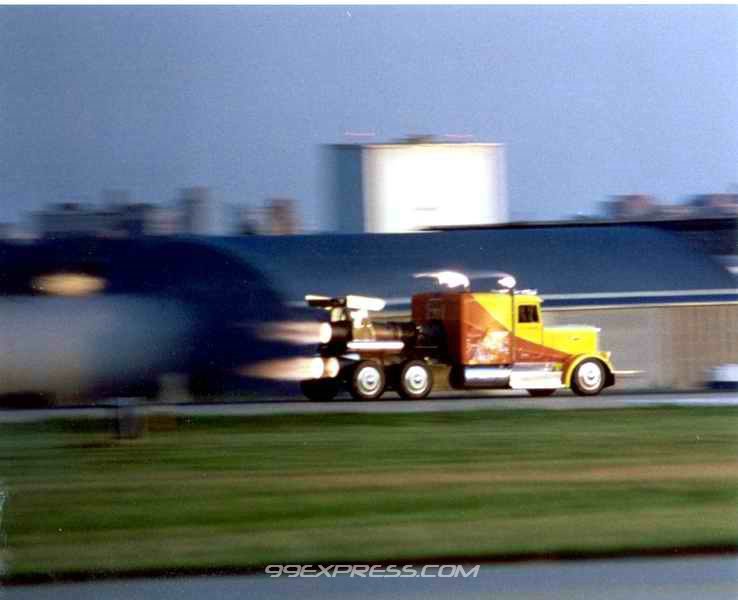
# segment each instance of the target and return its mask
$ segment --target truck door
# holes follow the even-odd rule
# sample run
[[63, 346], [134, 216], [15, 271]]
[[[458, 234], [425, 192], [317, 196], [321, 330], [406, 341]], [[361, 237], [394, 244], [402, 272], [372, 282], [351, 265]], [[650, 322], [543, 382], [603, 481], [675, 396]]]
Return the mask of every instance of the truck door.
[[515, 313], [516, 320], [515, 325], [515, 335], [516, 339], [515, 348], [515, 362], [534, 362], [539, 359], [537, 349], [542, 345], [543, 337], [542, 325], [540, 313], [540, 306], [536, 303], [524, 302], [517, 305]]

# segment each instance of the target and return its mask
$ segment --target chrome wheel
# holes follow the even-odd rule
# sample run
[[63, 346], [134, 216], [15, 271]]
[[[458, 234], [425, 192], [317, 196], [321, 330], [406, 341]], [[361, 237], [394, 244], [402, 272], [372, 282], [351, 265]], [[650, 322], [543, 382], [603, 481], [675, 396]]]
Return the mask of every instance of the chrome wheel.
[[417, 365], [414, 365], [407, 370], [404, 374], [403, 381], [403, 385], [410, 391], [414, 393], [419, 393], [424, 391], [428, 386], [429, 379], [427, 371], [423, 368]]
[[426, 363], [420, 360], [405, 362], [400, 372], [397, 392], [403, 397], [410, 399], [420, 399], [426, 397], [431, 391], [433, 384], [432, 372]]
[[586, 360], [577, 367], [573, 375], [572, 382], [572, 388], [574, 392], [580, 395], [595, 395], [601, 391], [604, 386], [605, 378], [604, 368], [601, 361], [593, 360]]
[[383, 370], [380, 364], [373, 361], [361, 361], [355, 368], [352, 379], [351, 394], [357, 399], [375, 399], [380, 397], [384, 391], [385, 383], [385, 378]]
[[381, 375], [375, 367], [368, 366], [361, 369], [357, 375], [357, 385], [365, 395], [370, 395], [375, 394], [379, 387], [381, 379]]

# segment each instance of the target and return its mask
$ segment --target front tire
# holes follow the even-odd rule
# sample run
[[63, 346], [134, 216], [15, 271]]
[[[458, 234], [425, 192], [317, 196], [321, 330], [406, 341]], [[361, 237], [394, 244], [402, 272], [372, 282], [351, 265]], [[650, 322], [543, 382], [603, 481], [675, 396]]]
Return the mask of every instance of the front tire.
[[586, 359], [577, 366], [572, 375], [571, 383], [571, 387], [575, 394], [582, 396], [593, 396], [599, 394], [604, 387], [606, 382], [606, 369], [601, 361], [594, 359]]
[[397, 391], [400, 396], [409, 400], [417, 400], [425, 398], [431, 392], [433, 385], [433, 377], [432, 372], [428, 365], [423, 361], [419, 360], [411, 360], [403, 364], [400, 370], [397, 385]]
[[354, 368], [352, 373], [350, 391], [353, 398], [357, 400], [376, 400], [381, 396], [384, 391], [386, 383], [386, 379], [384, 371], [381, 364], [376, 361], [370, 360], [366, 360], [358, 363]]
[[303, 394], [311, 401], [329, 401], [335, 398], [339, 391], [339, 382], [335, 379], [318, 379], [304, 380], [300, 382], [300, 387]]

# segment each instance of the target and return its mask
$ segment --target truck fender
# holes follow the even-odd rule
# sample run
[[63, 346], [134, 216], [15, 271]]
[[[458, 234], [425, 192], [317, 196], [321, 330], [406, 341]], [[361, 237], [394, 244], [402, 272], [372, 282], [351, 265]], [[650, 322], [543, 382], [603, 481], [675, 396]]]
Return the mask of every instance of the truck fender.
[[564, 365], [564, 371], [563, 382], [566, 387], [570, 387], [572, 375], [579, 364], [588, 359], [593, 359], [602, 363], [605, 369], [605, 388], [614, 385], [615, 381], [612, 365], [608, 356], [603, 353], [588, 353], [574, 356], [568, 363]]

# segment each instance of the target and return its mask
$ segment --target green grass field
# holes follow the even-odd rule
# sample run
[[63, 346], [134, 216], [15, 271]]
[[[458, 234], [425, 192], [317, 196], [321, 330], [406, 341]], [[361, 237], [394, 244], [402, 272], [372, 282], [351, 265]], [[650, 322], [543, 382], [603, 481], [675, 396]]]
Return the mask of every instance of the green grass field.
[[151, 420], [148, 433], [136, 440], [115, 440], [106, 421], [57, 421], [0, 427], [0, 476], [7, 499], [3, 513], [7, 578], [177, 569], [246, 568], [272, 563], [377, 561], [447, 557], [493, 557], [539, 553], [602, 553], [686, 547], [738, 546], [738, 409], [656, 408], [650, 409], [563, 411], [492, 411], [442, 414], [298, 416]]

